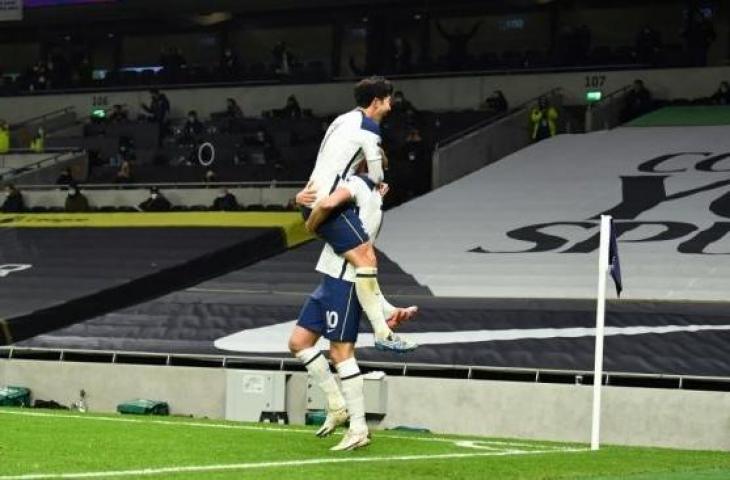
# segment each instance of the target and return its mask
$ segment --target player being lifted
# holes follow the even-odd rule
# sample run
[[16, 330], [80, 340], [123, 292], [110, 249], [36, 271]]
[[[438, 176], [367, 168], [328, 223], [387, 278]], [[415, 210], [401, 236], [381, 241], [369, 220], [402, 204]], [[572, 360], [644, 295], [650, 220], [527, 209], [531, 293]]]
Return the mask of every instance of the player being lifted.
[[[309, 187], [316, 192], [316, 200], [302, 208], [306, 220], [314, 206], [336, 190], [339, 184], [352, 176], [358, 164], [364, 160], [367, 166], [367, 176], [374, 185], [380, 185], [384, 176], [379, 122], [390, 112], [390, 103], [393, 87], [391, 83], [382, 77], [369, 77], [356, 84], [354, 91], [357, 108], [336, 118], [328, 128], [322, 141], [313, 171], [310, 177]], [[381, 307], [381, 293], [377, 277], [377, 261], [373, 246], [353, 206], [349, 205], [332, 213], [315, 232], [331, 246], [335, 254], [340, 255], [355, 268], [355, 293], [372, 326], [375, 337], [375, 347], [382, 350], [405, 352], [415, 349], [416, 345], [394, 334], [388, 325]], [[344, 273], [347, 264], [342, 260], [341, 268]]]
[[[330, 245], [325, 245], [315, 269], [324, 274], [321, 284], [305, 303], [289, 341], [289, 348], [302, 362], [314, 380], [324, 390], [327, 400], [327, 418], [316, 434], [321, 437], [329, 435], [350, 417], [350, 428], [341, 441], [331, 450], [352, 450], [370, 444], [369, 432], [365, 420], [363, 381], [355, 356], [355, 348], [362, 309], [355, 295], [356, 269], [336, 254]], [[328, 197], [317, 203], [309, 218], [310, 227], [315, 228], [339, 207], [354, 200], [365, 231], [374, 239], [379, 231], [382, 219], [382, 197], [387, 191], [387, 185], [382, 183], [378, 187], [366, 176], [355, 175], [338, 182], [338, 188]], [[394, 328], [417, 313], [417, 307], [395, 308], [381, 295], [379, 309], [387, 319], [388, 328]], [[321, 351], [315, 346], [321, 335], [330, 340], [330, 356], [335, 364], [341, 386], [339, 387]], [[305, 190], [297, 196], [297, 201], [313, 200], [311, 190]]]

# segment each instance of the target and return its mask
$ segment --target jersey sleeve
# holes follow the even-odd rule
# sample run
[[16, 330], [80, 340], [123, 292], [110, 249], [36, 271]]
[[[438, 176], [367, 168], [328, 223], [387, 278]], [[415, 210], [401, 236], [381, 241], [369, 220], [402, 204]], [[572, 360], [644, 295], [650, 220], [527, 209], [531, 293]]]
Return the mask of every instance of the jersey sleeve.
[[359, 143], [368, 164], [368, 177], [376, 184], [382, 182], [384, 178], [384, 173], [382, 165], [381, 143], [380, 128], [378, 124], [370, 118], [363, 116], [360, 130]]

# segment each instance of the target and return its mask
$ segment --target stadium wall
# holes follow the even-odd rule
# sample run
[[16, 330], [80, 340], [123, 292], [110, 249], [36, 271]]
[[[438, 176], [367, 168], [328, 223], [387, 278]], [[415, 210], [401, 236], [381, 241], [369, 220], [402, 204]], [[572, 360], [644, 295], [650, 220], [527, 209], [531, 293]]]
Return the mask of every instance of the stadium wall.
[[[730, 66], [690, 69], [671, 69], [604, 71], [599, 70], [561, 73], [533, 73], [432, 78], [396, 79], [396, 88], [402, 90], [418, 109], [440, 111], [474, 109], [497, 88], [503, 90], [511, 105], [516, 106], [555, 87], [562, 87], [565, 105], [585, 105], [585, 91], [600, 90], [607, 94], [631, 83], [634, 79], [641, 78], [656, 98], [665, 99], [705, 97], [712, 95], [721, 81], [730, 78]], [[203, 117], [225, 109], [225, 98], [235, 98], [247, 116], [259, 116], [262, 111], [283, 107], [287, 97], [292, 94], [296, 95], [302, 107], [311, 109], [317, 115], [326, 115], [352, 108], [352, 81], [312, 84], [163, 89], [170, 99], [173, 117], [182, 117], [190, 110], [196, 110]], [[149, 102], [149, 93], [145, 89], [133, 91], [106, 91], [11, 97], [3, 98], [0, 117], [14, 124], [58, 109], [73, 106], [80, 118], [99, 108], [108, 108], [115, 104], [125, 104], [134, 118], [141, 111], [140, 104]]]
[[[424, 427], [439, 433], [563, 441], [587, 443], [590, 437], [592, 386], [576, 385], [405, 377], [388, 377], [388, 413], [379, 427], [387, 428], [402, 425]], [[53, 400], [69, 405], [78, 399], [80, 389], [86, 390], [89, 410], [97, 412], [113, 412], [118, 403], [135, 397], [169, 401], [173, 413], [221, 419], [225, 417], [226, 369], [212, 368], [38, 361], [34, 360], [0, 360], [0, 385], [21, 385], [32, 389], [35, 399]], [[730, 393], [621, 387], [604, 387], [602, 443], [612, 444], [712, 450], [730, 450], [726, 427], [730, 422]], [[307, 377], [305, 373], [292, 373], [287, 379], [287, 409], [291, 423], [303, 423], [306, 406]]]
[[[240, 205], [277, 205], [285, 207], [294, 197], [300, 188], [276, 187], [245, 187], [241, 188], [231, 187], [227, 191], [235, 195]], [[149, 191], [147, 186], [127, 189], [110, 188], [106, 189], [86, 189], [82, 191], [92, 207], [113, 206], [137, 206], [149, 197]], [[219, 194], [219, 189], [214, 186], [210, 188], [167, 188], [163, 186], [159, 189], [173, 205], [184, 206], [195, 206], [200, 205], [211, 206]], [[68, 193], [63, 189], [57, 187], [53, 189], [46, 189], [40, 190], [26, 189], [22, 191], [27, 208], [40, 207], [64, 207]]]

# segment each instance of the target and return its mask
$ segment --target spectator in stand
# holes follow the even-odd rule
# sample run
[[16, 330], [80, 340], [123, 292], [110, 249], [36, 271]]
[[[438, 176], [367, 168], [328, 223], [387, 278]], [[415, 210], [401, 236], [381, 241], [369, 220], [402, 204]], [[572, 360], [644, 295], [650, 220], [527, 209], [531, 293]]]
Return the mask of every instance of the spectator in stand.
[[240, 67], [238, 57], [230, 47], [226, 47], [224, 50], [223, 55], [221, 60], [220, 69], [221, 74], [226, 78], [233, 78], [238, 76], [240, 71]]
[[200, 136], [204, 131], [204, 125], [199, 119], [195, 110], [188, 111], [187, 119], [182, 129], [182, 134], [180, 142], [184, 144], [196, 144]]
[[209, 167], [206, 171], [204, 178], [204, 182], [207, 183], [213, 183], [217, 181], [217, 175], [213, 169]]
[[273, 138], [263, 129], [259, 129], [256, 133], [255, 137], [248, 139], [247, 144], [250, 148], [247, 155], [253, 165], [265, 165], [275, 163], [279, 156], [278, 152], [274, 146]]
[[161, 124], [165, 122], [170, 111], [170, 104], [165, 94], [160, 92], [158, 89], [152, 89], [149, 91], [150, 95], [150, 103], [149, 105], [142, 103], [140, 105], [145, 112], [149, 114], [149, 117], [146, 117], [149, 121]]
[[653, 105], [651, 92], [645, 87], [642, 80], [636, 79], [633, 84], [632, 89], [624, 96], [624, 105], [620, 116], [622, 123], [629, 121], [650, 111]]
[[226, 107], [225, 114], [226, 118], [234, 120], [243, 118], [244, 116], [241, 108], [238, 104], [235, 99], [231, 98], [226, 98]]
[[711, 96], [711, 100], [712, 104], [719, 105], [730, 105], [730, 84], [726, 81], [722, 81], [717, 91]]
[[139, 209], [146, 212], [162, 212], [169, 211], [172, 206], [171, 202], [160, 192], [158, 187], [152, 187], [150, 190], [150, 195], [148, 199], [139, 204]]
[[291, 75], [295, 58], [286, 42], [282, 41], [277, 43], [272, 50], [272, 54], [274, 63], [274, 70], [277, 74], [284, 75]]
[[38, 61], [26, 74], [28, 81], [28, 88], [30, 91], [45, 90], [50, 87], [50, 77], [48, 67], [49, 63], [51, 68], [53, 68], [52, 62]]
[[56, 185], [71, 185], [75, 183], [72, 175], [72, 171], [70, 167], [66, 167], [59, 175], [56, 181]]
[[287, 99], [285, 107], [280, 111], [282, 117], [289, 118], [302, 118], [302, 110], [297, 99], [295, 95], [290, 95]]
[[657, 63], [662, 47], [662, 41], [660, 33], [647, 24], [637, 35], [635, 47], [636, 62], [644, 64], [653, 64]]
[[402, 91], [395, 91], [392, 97], [391, 104], [391, 115], [403, 115], [410, 111], [417, 112], [417, 110], [409, 100], [407, 99]]
[[211, 210], [218, 211], [235, 211], [240, 209], [240, 207], [236, 197], [225, 188], [221, 188], [220, 192], [214, 201], [211, 207]]
[[22, 194], [13, 184], [6, 184], [6, 197], [0, 209], [3, 213], [18, 213], [23, 212], [26, 210]]
[[131, 163], [129, 160], [123, 160], [117, 173], [115, 179], [115, 183], [132, 183], [133, 179]]
[[480, 106], [480, 109], [490, 112], [494, 114], [499, 114], [506, 113], [508, 109], [508, 103], [505, 96], [501, 90], [495, 90], [493, 94], [485, 99]]
[[558, 112], [550, 103], [547, 97], [539, 97], [538, 104], [531, 112], [530, 118], [532, 125], [532, 132], [531, 137], [534, 142], [537, 142], [553, 136], [557, 133], [557, 128]]
[[10, 131], [9, 124], [4, 120], [0, 120], [0, 155], [8, 152], [10, 148]]
[[119, 104], [114, 104], [108, 118], [109, 123], [120, 123], [128, 121], [128, 112]]
[[90, 209], [89, 202], [86, 196], [81, 192], [79, 187], [75, 182], [69, 185], [68, 195], [66, 199], [64, 208], [66, 212], [88, 212]]
[[38, 153], [44, 152], [45, 148], [45, 132], [43, 127], [39, 127], [36, 134], [31, 141], [29, 147], [31, 151]]
[[393, 46], [391, 50], [390, 69], [393, 73], [401, 74], [410, 72], [412, 67], [412, 49], [408, 40], [401, 36], [396, 36], [393, 40]]
[[149, 105], [141, 104], [142, 109], [150, 115], [146, 118], [148, 121], [156, 123], [159, 129], [158, 140], [158, 145], [162, 145], [162, 140], [166, 132], [166, 125], [167, 117], [170, 111], [170, 104], [165, 94], [160, 92], [157, 88], [150, 90], [151, 100]]
[[716, 34], [712, 22], [704, 15], [703, 10], [695, 6], [691, 6], [688, 10], [685, 17], [685, 23], [681, 35], [685, 40], [690, 58], [691, 65], [696, 66], [705, 66], [707, 63], [707, 54], [710, 46], [716, 39]]
[[483, 22], [481, 21], [475, 23], [469, 32], [465, 34], [459, 27], [448, 33], [443, 27], [440, 21], [436, 20], [436, 25], [437, 29], [440, 34], [448, 43], [448, 51], [447, 56], [449, 67], [453, 70], [462, 70], [468, 66], [467, 63], [469, 57], [468, 48], [468, 44], [475, 35]]

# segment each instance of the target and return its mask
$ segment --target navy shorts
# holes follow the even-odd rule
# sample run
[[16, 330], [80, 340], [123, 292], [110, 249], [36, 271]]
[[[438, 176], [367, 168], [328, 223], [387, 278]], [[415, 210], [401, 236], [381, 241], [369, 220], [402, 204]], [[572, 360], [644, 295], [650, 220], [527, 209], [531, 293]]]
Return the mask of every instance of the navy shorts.
[[[316, 233], [331, 246], [336, 254], [342, 254], [370, 240], [357, 213], [356, 207], [352, 205], [347, 206], [334, 211], [320, 226]], [[310, 216], [311, 210], [307, 208], [301, 209], [305, 220]]]
[[331, 341], [355, 343], [357, 339], [362, 310], [355, 291], [355, 284], [347, 281], [328, 276], [324, 276], [322, 281], [316, 290], [308, 298], [299, 315], [297, 325], [323, 336]]

